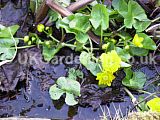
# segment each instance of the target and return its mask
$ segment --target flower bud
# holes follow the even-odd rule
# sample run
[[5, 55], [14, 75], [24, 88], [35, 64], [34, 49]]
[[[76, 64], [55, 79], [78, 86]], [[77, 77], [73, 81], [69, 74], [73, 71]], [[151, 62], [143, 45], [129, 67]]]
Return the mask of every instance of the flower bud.
[[46, 27], [42, 24], [39, 24], [37, 27], [38, 32], [43, 32], [45, 28]]
[[24, 41], [26, 44], [29, 40], [29, 36], [24, 36]]

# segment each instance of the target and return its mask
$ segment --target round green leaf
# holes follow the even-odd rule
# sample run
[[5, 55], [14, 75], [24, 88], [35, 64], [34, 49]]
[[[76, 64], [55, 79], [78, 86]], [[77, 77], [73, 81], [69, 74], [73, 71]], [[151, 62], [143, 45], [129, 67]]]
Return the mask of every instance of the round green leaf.
[[65, 92], [57, 87], [57, 85], [54, 85], [50, 87], [49, 92], [50, 95], [53, 100], [58, 100]]
[[66, 96], [65, 101], [67, 105], [72, 106], [77, 104], [78, 102], [75, 100], [74, 95], [67, 92], [66, 91]]

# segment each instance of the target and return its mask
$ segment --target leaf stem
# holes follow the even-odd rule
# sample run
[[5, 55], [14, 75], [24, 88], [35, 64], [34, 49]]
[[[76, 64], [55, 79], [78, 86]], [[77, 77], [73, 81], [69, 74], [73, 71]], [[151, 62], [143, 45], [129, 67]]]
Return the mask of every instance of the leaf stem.
[[121, 31], [124, 27], [125, 29], [125, 25], [124, 25], [118, 29], [117, 32]]
[[45, 31], [43, 32], [48, 35], [52, 40], [58, 43], [61, 42], [59, 41], [50, 34]]
[[137, 102], [137, 100], [129, 90], [130, 89], [128, 89], [125, 87], [123, 88], [128, 95], [129, 95], [132, 100], [132, 103], [135, 105]]
[[[34, 47], [37, 45], [31, 45], [29, 46], [25, 46], [17, 47], [17, 49], [22, 49]], [[15, 49], [15, 47], [11, 47], [13, 48], [9, 48], [11, 49]]]
[[91, 39], [89, 37], [90, 46], [91, 54], [93, 51], [93, 45]]
[[101, 26], [101, 32], [100, 45], [101, 49], [102, 47], [103, 35], [103, 30]]

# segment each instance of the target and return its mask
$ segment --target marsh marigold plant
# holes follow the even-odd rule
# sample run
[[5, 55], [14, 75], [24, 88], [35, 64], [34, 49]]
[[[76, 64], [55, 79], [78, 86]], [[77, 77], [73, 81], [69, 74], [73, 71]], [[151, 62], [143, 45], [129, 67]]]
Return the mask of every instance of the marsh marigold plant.
[[100, 56], [100, 58], [102, 65], [102, 71], [99, 73], [97, 73], [97, 77], [96, 80], [99, 80], [99, 83], [97, 84], [107, 86], [111, 86], [112, 81], [116, 78], [115, 77], [113, 74], [120, 68], [121, 60], [121, 58], [120, 58], [115, 50], [111, 50], [113, 51], [106, 53], [108, 54], [104, 53]]

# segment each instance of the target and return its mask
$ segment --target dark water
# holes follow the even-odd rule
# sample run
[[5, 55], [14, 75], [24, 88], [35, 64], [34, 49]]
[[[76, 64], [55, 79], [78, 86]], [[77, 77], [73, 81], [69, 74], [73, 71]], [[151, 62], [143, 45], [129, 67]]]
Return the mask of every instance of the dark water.
[[[108, 115], [114, 116], [118, 110], [124, 117], [128, 111], [133, 107], [129, 97], [121, 91], [121, 88], [112, 87], [105, 90], [103, 90], [109, 92], [103, 95], [104, 96], [94, 94], [81, 101], [81, 104], [71, 107], [67, 106], [64, 102], [64, 99], [62, 98], [58, 101], [51, 101], [48, 91], [49, 87], [53, 84], [58, 77], [67, 75], [67, 72], [70, 67], [79, 68], [82, 70], [85, 75], [85, 84], [90, 84], [96, 86], [97, 82], [93, 76], [91, 76], [87, 70], [81, 66], [76, 64], [66, 64], [62, 63], [57, 65], [47, 64], [40, 66], [36, 64], [31, 64], [26, 70], [27, 75], [24, 80], [18, 82], [18, 84], [13, 92], [0, 92], [0, 118], [7, 117], [15, 116], [36, 117], [56, 119], [63, 119], [86, 120], [94, 120], [92, 119], [99, 120], [104, 112]], [[139, 70], [143, 72], [147, 75], [148, 82], [146, 84], [154, 80], [157, 75], [157, 73], [152, 65], [135, 65], [134, 69], [135, 71]], [[148, 91], [152, 92], [159, 91], [159, 87], [155, 87], [154, 84], [150, 84], [151, 87], [147, 87]], [[63, 51], [60, 52], [59, 55], [67, 55], [71, 54], [71, 50], [66, 50], [65, 52]], [[99, 94], [103, 93], [97, 88], [92, 89], [92, 87], [87, 92], [94, 91], [92, 92], [100, 91]], [[35, 49], [29, 49], [29, 53], [35, 52]], [[95, 104], [92, 105], [88, 105], [87, 101]], [[41, 59], [41, 57], [38, 53], [38, 59]], [[82, 92], [82, 98], [85, 96]], [[138, 97], [138, 95], [136, 92], [135, 96]], [[160, 70], [160, 67], [157, 66], [159, 70]], [[121, 79], [121, 73], [119, 77]], [[93, 99], [90, 102], [89, 99]], [[25, 54], [24, 50], [22, 53]], [[97, 104], [101, 104], [100, 106]], [[82, 87], [83, 90], [83, 84]]]

